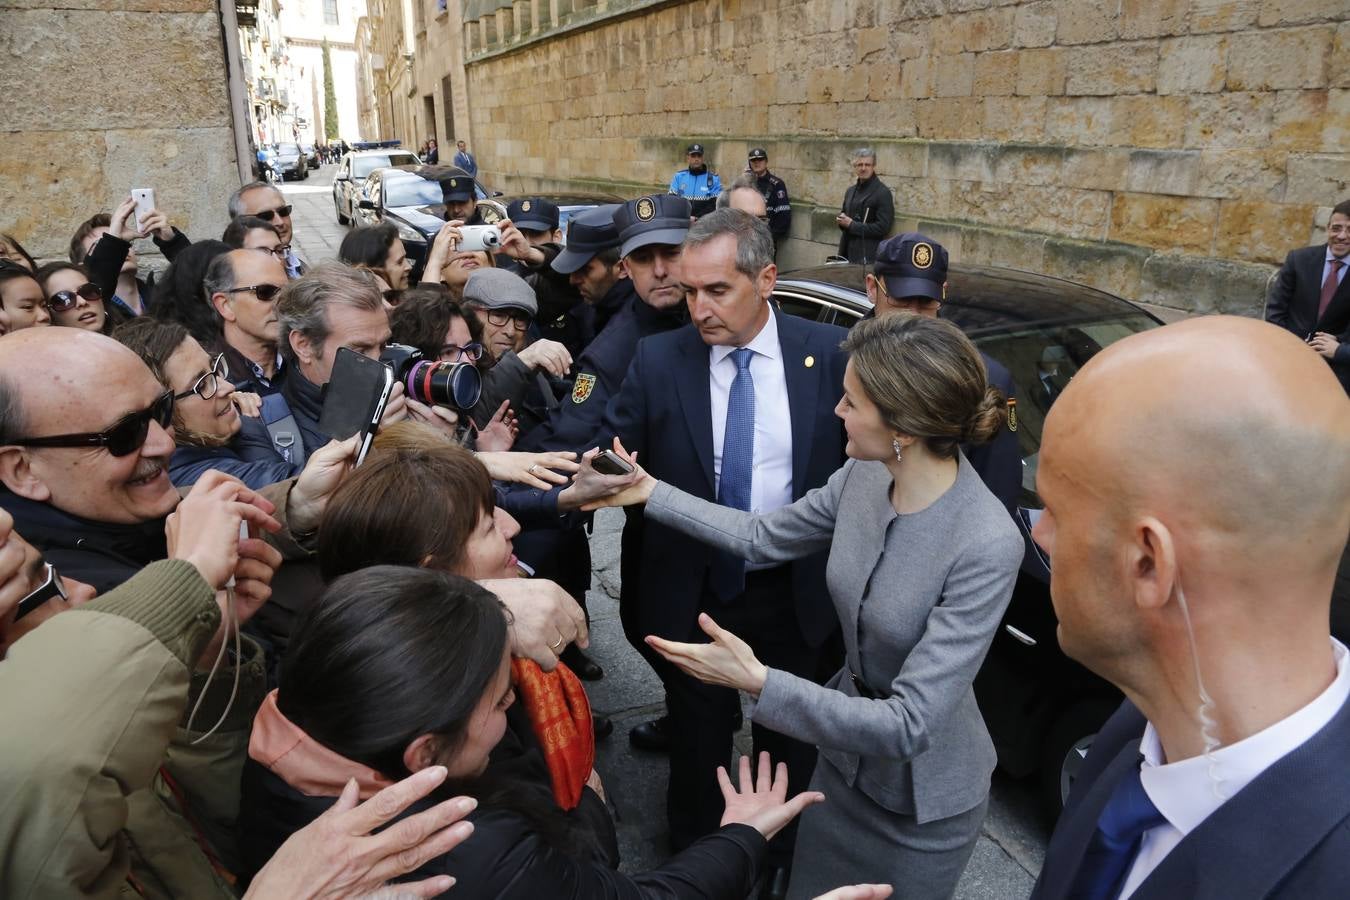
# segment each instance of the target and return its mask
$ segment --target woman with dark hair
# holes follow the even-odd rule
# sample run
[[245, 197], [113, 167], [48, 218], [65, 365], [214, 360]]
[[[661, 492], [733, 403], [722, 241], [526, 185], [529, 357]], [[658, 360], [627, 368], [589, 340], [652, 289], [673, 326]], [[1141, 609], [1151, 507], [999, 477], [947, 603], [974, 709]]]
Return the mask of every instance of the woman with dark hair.
[[548, 785], [524, 770], [520, 761], [500, 763], [501, 744], [511, 738], [510, 716], [515, 698], [506, 612], [492, 594], [466, 578], [432, 568], [377, 566], [340, 577], [303, 617], [284, 659], [278, 690], [270, 694], [256, 718], [243, 780], [240, 838], [247, 871], [255, 872], [288, 836], [320, 815], [354, 778], [364, 798], [408, 774], [435, 765], [446, 766], [451, 776], [429, 801], [468, 792], [478, 800], [473, 838], [409, 876], [450, 874], [465, 897], [574, 900], [597, 898], [689, 898], [741, 900], [753, 886], [766, 840], [820, 795], [802, 794], [787, 801], [785, 777], [771, 778], [766, 757], [761, 760], [758, 783], [751, 784], [748, 761], [742, 760], [740, 792], [725, 783], [728, 808], [722, 827], [652, 872], [627, 877], [614, 869], [614, 833], [598, 834], [588, 822], [608, 817], [602, 797], [591, 787], [582, 787], [580, 804], [571, 812], [562, 811]]
[[698, 622], [712, 643], [677, 643], [649, 636], [646, 643], [672, 663], [702, 681], [753, 695], [753, 723], [817, 745], [819, 752], [811, 787], [828, 795], [830, 803], [802, 817], [788, 896], [800, 900], [857, 880], [894, 884], [900, 898], [950, 898], [974, 847], [984, 818], [996, 755], [971, 687], [1011, 595], [1025, 545], [1015, 524], [960, 451], [961, 445], [987, 443], [1004, 424], [1007, 404], [989, 382], [981, 355], [958, 327], [944, 320], [901, 314], [855, 324], [843, 347], [850, 353], [836, 414], [844, 424], [848, 462], [822, 487], [771, 513], [759, 515], [706, 501], [645, 476], [616, 502], [645, 505], [646, 516], [754, 564], [779, 564], [828, 548], [827, 580], [842, 629], [847, 664], [824, 686], [763, 665], [749, 645], [702, 614]]
[[238, 393], [227, 379], [223, 358], [209, 355], [181, 323], [139, 316], [117, 327], [111, 336], [136, 353], [164, 387], [174, 391], [173, 422], [176, 448], [169, 462], [170, 480], [179, 488], [190, 486], [210, 469], [221, 469], [256, 490], [298, 474], [299, 469], [278, 457], [268, 460], [245, 461], [230, 446], [242, 426], [241, 414], [257, 415], [261, 400], [256, 394]]
[[222, 241], [204, 240], [195, 243], [182, 250], [163, 274], [154, 289], [153, 307], [156, 317], [178, 322], [185, 326], [194, 339], [203, 346], [215, 346], [222, 342], [222, 326], [203, 289], [206, 272], [212, 261], [233, 249]]
[[390, 313], [391, 341], [415, 347], [428, 359], [437, 359], [443, 362], [472, 362], [477, 364], [483, 361], [482, 324], [475, 312], [458, 302], [444, 285], [423, 283], [403, 291], [399, 305]]
[[87, 269], [82, 265], [57, 260], [39, 267], [35, 275], [42, 286], [53, 325], [81, 328], [107, 335], [121, 319], [121, 315], [108, 305], [102, 290], [93, 282]]
[[408, 258], [397, 228], [392, 223], [382, 223], [374, 226], [362, 226], [349, 231], [340, 244], [338, 257], [342, 262], [371, 271], [384, 282], [385, 300], [397, 305], [397, 292], [403, 291], [408, 286], [412, 263]]
[[0, 259], [7, 259], [22, 265], [31, 272], [35, 272], [38, 267], [36, 262], [30, 253], [9, 233], [0, 232]]

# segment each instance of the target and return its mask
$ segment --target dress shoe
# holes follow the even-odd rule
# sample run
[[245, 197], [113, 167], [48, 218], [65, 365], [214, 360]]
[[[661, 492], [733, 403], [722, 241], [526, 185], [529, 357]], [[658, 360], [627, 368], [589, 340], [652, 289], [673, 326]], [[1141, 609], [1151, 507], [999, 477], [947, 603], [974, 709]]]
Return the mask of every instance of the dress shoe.
[[787, 867], [776, 866], [769, 869], [765, 876], [762, 889], [759, 895], [759, 900], [786, 900], [790, 871]]
[[592, 713], [594, 734], [596, 740], [601, 740], [610, 736], [614, 729], [613, 721], [609, 716]]
[[598, 681], [604, 677], [604, 669], [573, 644], [567, 647], [560, 656], [560, 660], [580, 678], [585, 681]]
[[669, 722], [669, 716], [663, 716], [657, 719], [642, 723], [630, 730], [629, 737], [630, 745], [636, 749], [654, 752], [668, 753], [670, 749], [670, 738], [667, 730]]

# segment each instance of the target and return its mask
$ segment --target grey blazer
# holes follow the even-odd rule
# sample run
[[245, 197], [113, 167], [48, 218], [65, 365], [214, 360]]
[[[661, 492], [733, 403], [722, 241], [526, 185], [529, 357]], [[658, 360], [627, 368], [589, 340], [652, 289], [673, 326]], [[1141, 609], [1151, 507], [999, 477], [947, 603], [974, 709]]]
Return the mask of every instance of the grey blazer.
[[[827, 581], [845, 642], [846, 664], [825, 686], [772, 669], [751, 716], [756, 723], [817, 745], [822, 758], [837, 768], [848, 783], [888, 810], [914, 816], [920, 824], [974, 809], [987, 795], [996, 756], [971, 686], [1009, 601], [1023, 553], [1023, 539], [1006, 510], [961, 455], [956, 483], [926, 510], [897, 516], [889, 500], [891, 475], [881, 462], [849, 460], [827, 483], [791, 505], [761, 516], [723, 507], [659, 483], [646, 508], [646, 516], [755, 563], [783, 562], [830, 546]], [[860, 697], [849, 670], [882, 698]]]

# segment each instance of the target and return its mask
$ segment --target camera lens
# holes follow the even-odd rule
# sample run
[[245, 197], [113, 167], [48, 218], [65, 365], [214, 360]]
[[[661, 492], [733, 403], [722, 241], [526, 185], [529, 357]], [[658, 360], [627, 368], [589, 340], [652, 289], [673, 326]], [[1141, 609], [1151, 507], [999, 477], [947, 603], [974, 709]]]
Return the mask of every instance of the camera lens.
[[481, 391], [481, 376], [473, 365], [466, 363], [447, 363], [419, 360], [408, 367], [404, 382], [408, 395], [423, 403], [442, 406], [467, 411], [477, 404]]
[[500, 231], [494, 227], [490, 227], [483, 233], [482, 240], [484, 247], [497, 247], [500, 243]]

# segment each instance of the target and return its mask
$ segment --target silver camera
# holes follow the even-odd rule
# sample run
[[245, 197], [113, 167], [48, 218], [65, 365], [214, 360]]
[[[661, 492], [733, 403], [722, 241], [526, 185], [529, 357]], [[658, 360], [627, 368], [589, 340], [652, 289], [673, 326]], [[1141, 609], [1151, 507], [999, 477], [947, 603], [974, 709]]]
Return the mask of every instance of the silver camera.
[[471, 225], [460, 227], [461, 239], [455, 250], [460, 251], [493, 251], [500, 247], [501, 241], [501, 232], [497, 225]]

